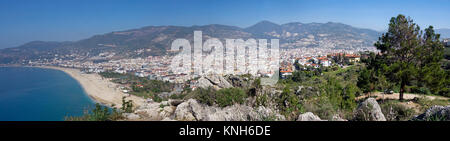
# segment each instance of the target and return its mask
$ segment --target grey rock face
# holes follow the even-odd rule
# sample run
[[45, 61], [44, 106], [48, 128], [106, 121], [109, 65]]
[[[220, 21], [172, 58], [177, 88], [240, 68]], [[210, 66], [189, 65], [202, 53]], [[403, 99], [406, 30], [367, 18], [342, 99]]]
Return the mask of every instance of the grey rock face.
[[165, 118], [171, 117], [171, 116], [175, 111], [176, 107], [174, 106], [165, 106], [165, 107], [161, 109], [159, 113], [160, 117]]
[[209, 75], [205, 78], [207, 79], [214, 85], [216, 85], [221, 88], [228, 88], [233, 87], [225, 78], [219, 75]]
[[249, 106], [237, 104], [230, 106], [225, 107], [209, 106], [204, 104], [198, 103], [195, 99], [190, 99], [186, 101], [177, 101], [171, 100], [164, 102], [168, 105], [164, 105], [161, 103], [148, 103], [136, 109], [134, 113], [124, 115], [127, 120], [163, 120], [167, 121], [169, 120], [192, 121], [265, 121], [269, 120], [274, 121], [282, 121], [287, 119], [282, 115], [281, 115], [276, 111], [272, 109], [261, 106], [257, 108], [253, 108]]
[[154, 121], [161, 120], [162, 118], [160, 112], [162, 109], [160, 107], [161, 103], [149, 103], [142, 106], [137, 109], [136, 109], [134, 113], [140, 115], [141, 119], [144, 120]]
[[257, 114], [253, 112], [253, 108], [246, 106], [244, 106], [237, 104], [234, 105], [225, 107], [225, 108], [212, 107], [208, 106], [204, 111], [204, 118], [202, 119], [209, 121], [246, 121], [250, 120], [250, 117], [254, 117]]
[[244, 80], [237, 76], [229, 76], [228, 78], [233, 86], [236, 87], [243, 87], [244, 85]]
[[242, 77], [238, 76], [230, 75], [231, 76], [227, 76], [226, 78], [230, 83], [233, 87], [239, 87], [244, 88], [248, 87], [253, 83], [254, 79], [250, 79], [246, 77]]
[[321, 118], [315, 115], [311, 112], [307, 112], [303, 114], [300, 114], [297, 119], [297, 121], [323, 121], [320, 119]]
[[413, 120], [424, 121], [450, 121], [450, 105], [446, 106], [439, 106], [435, 105], [426, 110], [426, 112], [414, 118], [413, 119]]
[[363, 121], [386, 121], [386, 119], [383, 113], [382, 112], [380, 107], [376, 100], [373, 98], [369, 98], [363, 102], [359, 104], [355, 112], [354, 116], [354, 120]]
[[142, 118], [137, 114], [133, 113], [132, 113], [124, 113], [123, 115], [126, 119], [131, 120], [138, 120]]
[[203, 77], [202, 77], [198, 79], [197, 86], [202, 88], [206, 88], [205, 89], [209, 87], [214, 87], [214, 84], [213, 84], [207, 79]]
[[203, 88], [207, 89], [205, 88], [211, 87], [216, 89], [227, 88], [233, 87], [225, 78], [219, 75], [215, 75], [211, 74], [212, 75], [207, 75], [209, 76], [199, 78], [198, 81], [197, 86]]
[[237, 104], [229, 106], [223, 108], [214, 106], [208, 106], [203, 104], [199, 104], [196, 100], [190, 98], [189, 100], [178, 105], [175, 111], [175, 120], [202, 121], [247, 121], [251, 120], [252, 121], [258, 121], [267, 119], [276, 120], [285, 120], [285, 117], [277, 113], [270, 109], [266, 109], [265, 107], [260, 107], [256, 110], [251, 107], [243, 105]]
[[184, 102], [178, 105], [175, 111], [175, 118], [176, 120], [189, 121], [193, 121], [197, 120], [194, 115], [192, 111], [191, 103], [192, 103], [190, 98], [187, 102]]

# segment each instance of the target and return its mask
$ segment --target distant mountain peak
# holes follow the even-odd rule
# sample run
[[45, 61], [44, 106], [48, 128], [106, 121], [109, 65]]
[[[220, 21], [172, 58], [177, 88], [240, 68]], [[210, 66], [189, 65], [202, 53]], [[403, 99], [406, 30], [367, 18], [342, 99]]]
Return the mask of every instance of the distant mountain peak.
[[247, 28], [245, 28], [245, 31], [252, 33], [261, 33], [268, 32], [277, 31], [281, 29], [281, 26], [275, 23], [265, 20], [262, 20], [264, 21], [261, 21]]
[[261, 21], [247, 28], [252, 28], [267, 27], [273, 28], [275, 27], [279, 27], [280, 25], [273, 22], [266, 20], [262, 20], [264, 21]]
[[256, 25], [274, 25], [279, 26], [279, 25], [273, 22], [266, 20], [262, 20], [264, 21], [261, 21], [255, 24]]

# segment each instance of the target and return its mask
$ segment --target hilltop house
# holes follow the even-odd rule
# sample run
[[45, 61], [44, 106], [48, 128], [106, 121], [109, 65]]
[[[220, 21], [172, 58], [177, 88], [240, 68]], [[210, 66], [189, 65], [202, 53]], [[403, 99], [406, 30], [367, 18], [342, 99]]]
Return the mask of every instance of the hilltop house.
[[348, 61], [351, 63], [358, 62], [360, 61], [360, 56], [356, 54], [346, 54], [345, 58], [349, 60]]

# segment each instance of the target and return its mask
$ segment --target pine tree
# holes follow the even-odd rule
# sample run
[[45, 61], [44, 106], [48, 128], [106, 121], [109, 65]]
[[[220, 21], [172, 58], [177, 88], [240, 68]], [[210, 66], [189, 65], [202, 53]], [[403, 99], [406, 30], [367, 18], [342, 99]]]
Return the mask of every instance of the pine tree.
[[[425, 28], [425, 33], [422, 37], [422, 32], [417, 24], [410, 18], [400, 14], [396, 17], [392, 17], [390, 21], [388, 32], [384, 33], [374, 45], [381, 51], [383, 63], [385, 63], [387, 67], [383, 72], [390, 81], [400, 85], [400, 94], [399, 99], [403, 101], [403, 96], [406, 86], [411, 84], [415, 80], [427, 79], [432, 81], [429, 82], [425, 82], [426, 85], [441, 88], [442, 87], [441, 83], [435, 84], [433, 83], [438, 82], [429, 78], [436, 79], [441, 73], [436, 75], [435, 72], [440, 72], [441, 68], [437, 67], [442, 56], [442, 44], [439, 40], [439, 35], [434, 33], [433, 27]], [[380, 67], [375, 69], [381, 69]]]

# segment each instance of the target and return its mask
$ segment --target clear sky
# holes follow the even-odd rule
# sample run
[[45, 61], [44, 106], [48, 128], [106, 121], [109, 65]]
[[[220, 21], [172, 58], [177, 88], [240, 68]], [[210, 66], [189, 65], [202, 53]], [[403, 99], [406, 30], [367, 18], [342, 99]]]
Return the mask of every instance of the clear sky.
[[386, 30], [390, 18], [401, 13], [412, 17], [422, 28], [431, 24], [437, 28], [450, 28], [450, 0], [320, 0], [62, 0], [0, 0], [0, 48], [13, 47], [35, 40], [52, 41], [74, 41], [87, 38], [93, 35], [153, 25], [180, 25], [184, 26], [214, 24], [221, 24], [247, 27], [260, 21], [267, 20], [280, 24], [291, 22], [300, 22], [304, 23], [317, 22], [339, 22], [357, 27], [374, 29], [380, 31]]

